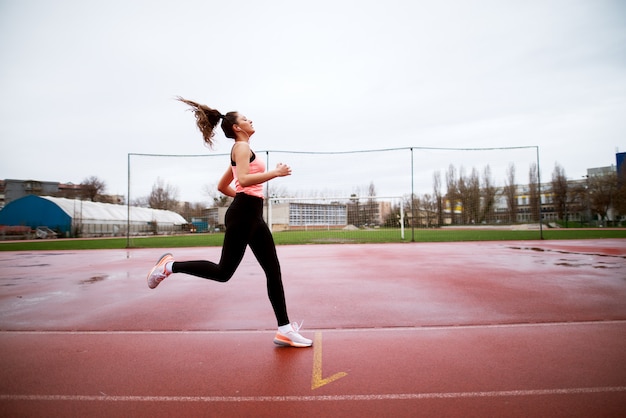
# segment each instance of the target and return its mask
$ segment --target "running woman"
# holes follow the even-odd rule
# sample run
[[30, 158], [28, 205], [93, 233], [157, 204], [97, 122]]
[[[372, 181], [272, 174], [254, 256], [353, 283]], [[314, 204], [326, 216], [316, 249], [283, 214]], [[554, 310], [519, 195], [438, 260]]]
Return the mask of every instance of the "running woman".
[[219, 282], [226, 282], [233, 276], [243, 257], [248, 245], [265, 272], [268, 295], [277, 320], [278, 329], [273, 342], [280, 346], [311, 347], [312, 341], [299, 334], [300, 324], [290, 322], [287, 312], [280, 266], [273, 237], [262, 216], [263, 206], [263, 183], [277, 177], [291, 176], [291, 170], [289, 166], [279, 163], [274, 170], [266, 171], [264, 163], [255, 154], [250, 147], [250, 138], [255, 132], [252, 121], [235, 111], [229, 112], [224, 115], [208, 106], [178, 97], [178, 100], [190, 106], [194, 112], [197, 125], [207, 146], [212, 147], [214, 143], [215, 128], [220, 121], [225, 136], [235, 140], [231, 153], [231, 161], [230, 165], [218, 183], [218, 191], [234, 199], [225, 216], [225, 236], [219, 264], [209, 261], [174, 261], [172, 254], [168, 253], [162, 256], [147, 276], [148, 287], [154, 290], [162, 280], [174, 273], [184, 273]]

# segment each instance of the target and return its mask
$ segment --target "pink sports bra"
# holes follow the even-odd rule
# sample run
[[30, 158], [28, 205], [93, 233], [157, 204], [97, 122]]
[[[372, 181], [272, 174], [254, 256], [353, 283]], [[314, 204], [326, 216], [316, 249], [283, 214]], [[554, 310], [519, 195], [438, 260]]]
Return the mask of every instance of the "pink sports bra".
[[[262, 199], [264, 198], [263, 187], [263, 183], [261, 183], [245, 187], [241, 186], [238, 180], [236, 170], [236, 162], [232, 158], [232, 151], [231, 153], [231, 166], [235, 183], [235, 189], [236, 193], [244, 193], [248, 195], [258, 197]], [[261, 173], [265, 172], [265, 165], [261, 159], [257, 159], [255, 154], [251, 149], [251, 154], [249, 168], [249, 174], [254, 174]]]

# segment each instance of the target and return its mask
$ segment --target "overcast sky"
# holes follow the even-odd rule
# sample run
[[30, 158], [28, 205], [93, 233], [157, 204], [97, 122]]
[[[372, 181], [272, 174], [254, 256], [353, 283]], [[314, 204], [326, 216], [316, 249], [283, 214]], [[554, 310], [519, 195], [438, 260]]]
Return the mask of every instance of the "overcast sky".
[[[540, 146], [542, 180], [549, 181], [555, 163], [561, 164], [569, 178], [580, 179], [588, 168], [615, 164], [615, 150], [626, 152], [626, 2], [621, 0], [419, 1], [320, 0], [312, 1], [185, 1], [0, 0], [0, 178], [45, 180], [78, 183], [92, 175], [106, 181], [108, 193], [127, 194], [127, 153], [207, 154], [190, 112], [172, 98], [178, 95], [207, 104], [224, 112], [237, 109], [255, 122], [254, 150], [337, 151], [405, 147], [469, 147]], [[293, 165], [292, 187], [300, 181], [330, 183], [344, 171], [379, 164], [377, 157], [369, 154], [355, 162], [326, 165], [319, 175]], [[202, 180], [213, 184], [228, 165], [227, 157], [210, 161], [217, 169]], [[228, 153], [232, 142], [219, 132], [215, 154]]]

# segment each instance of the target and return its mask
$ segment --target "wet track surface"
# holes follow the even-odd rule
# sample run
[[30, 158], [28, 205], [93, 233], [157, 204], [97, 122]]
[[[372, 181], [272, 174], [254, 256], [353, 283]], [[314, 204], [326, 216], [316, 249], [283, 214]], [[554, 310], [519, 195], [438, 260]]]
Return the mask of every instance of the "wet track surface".
[[[56, 416], [274, 416], [344, 416], [348, 415], [371, 416], [619, 416], [626, 406], [626, 240], [593, 240], [585, 241], [536, 241], [475, 243], [278, 246], [291, 320], [304, 320], [303, 334], [316, 341], [312, 349], [284, 349], [272, 344], [275, 321], [266, 294], [263, 272], [249, 252], [231, 282], [222, 284], [183, 275], [173, 275], [153, 291], [146, 287], [145, 274], [164, 251], [149, 249], [58, 252], [0, 252], [0, 348], [4, 354], [0, 362], [5, 378], [0, 386], [0, 414], [7, 416], [37, 416], [44, 411]], [[173, 249], [176, 259], [218, 259], [220, 248]]]

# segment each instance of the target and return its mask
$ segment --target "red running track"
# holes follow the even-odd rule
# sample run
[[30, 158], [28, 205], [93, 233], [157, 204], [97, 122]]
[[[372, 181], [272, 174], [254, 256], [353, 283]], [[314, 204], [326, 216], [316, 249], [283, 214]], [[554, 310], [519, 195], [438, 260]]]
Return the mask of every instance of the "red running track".
[[[248, 253], [233, 280], [225, 284], [174, 274], [153, 291], [146, 287], [145, 274], [163, 251], [149, 249], [60, 252], [0, 252], [0, 371], [0, 416], [464, 416], [624, 416], [626, 400], [626, 240], [591, 240], [587, 241], [534, 241], [479, 243], [281, 246], [279, 250], [291, 320], [305, 320], [303, 333], [316, 341], [311, 349], [280, 348], [272, 344], [275, 322], [266, 294], [262, 270]], [[218, 259], [220, 248], [172, 249], [177, 259]]]

